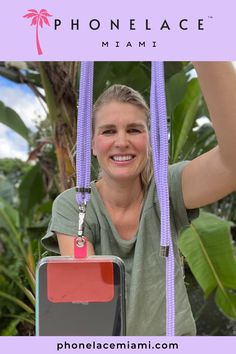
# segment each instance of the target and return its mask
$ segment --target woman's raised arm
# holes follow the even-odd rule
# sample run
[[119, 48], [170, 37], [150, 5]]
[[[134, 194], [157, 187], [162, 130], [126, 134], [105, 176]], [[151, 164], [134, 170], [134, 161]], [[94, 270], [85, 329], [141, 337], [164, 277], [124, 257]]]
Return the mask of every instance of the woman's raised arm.
[[193, 62], [194, 66], [197, 72], [200, 84], [210, 115], [216, 135], [218, 143], [217, 147], [190, 162], [184, 169], [182, 179], [183, 195], [186, 208], [193, 208], [202, 206], [213, 202], [222, 198], [231, 192], [236, 189], [236, 70], [231, 62]]

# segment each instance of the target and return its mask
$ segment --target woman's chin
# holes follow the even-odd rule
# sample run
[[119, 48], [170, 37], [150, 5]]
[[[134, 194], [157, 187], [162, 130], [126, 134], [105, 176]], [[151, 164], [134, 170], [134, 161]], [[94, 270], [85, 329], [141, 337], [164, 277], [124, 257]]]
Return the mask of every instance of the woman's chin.
[[117, 183], [132, 183], [136, 180], [139, 179], [140, 175], [141, 174], [134, 174], [120, 173], [116, 173], [118, 174], [113, 174], [108, 177], [108, 178], [114, 180], [112, 181], [117, 181]]

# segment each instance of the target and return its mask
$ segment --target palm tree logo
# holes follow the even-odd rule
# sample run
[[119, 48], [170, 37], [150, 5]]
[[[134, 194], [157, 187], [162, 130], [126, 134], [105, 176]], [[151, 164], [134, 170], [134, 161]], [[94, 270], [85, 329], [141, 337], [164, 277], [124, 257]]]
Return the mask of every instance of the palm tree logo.
[[36, 26], [36, 44], [38, 55], [42, 55], [43, 53], [40, 45], [39, 38], [39, 25], [42, 29], [44, 23], [49, 26], [50, 26], [50, 24], [48, 18], [49, 17], [53, 15], [49, 14], [47, 10], [43, 9], [42, 9], [38, 12], [37, 10], [33, 9], [29, 9], [27, 14], [24, 15], [23, 18], [30, 18], [32, 19], [31, 26]]

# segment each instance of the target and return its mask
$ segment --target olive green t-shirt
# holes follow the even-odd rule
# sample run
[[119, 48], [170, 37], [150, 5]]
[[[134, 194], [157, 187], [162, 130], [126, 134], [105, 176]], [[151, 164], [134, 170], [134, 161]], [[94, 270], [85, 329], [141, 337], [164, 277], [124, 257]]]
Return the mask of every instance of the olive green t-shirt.
[[[131, 240], [122, 240], [112, 222], [108, 214], [94, 182], [91, 183], [91, 200], [87, 207], [85, 223], [85, 233], [94, 246], [96, 255], [116, 255], [124, 260], [126, 272], [126, 299], [127, 321], [127, 335], [134, 336], [161, 336], [166, 334], [165, 277], [165, 259], [159, 256], [160, 244], [160, 212], [154, 179], [153, 178], [146, 193], [144, 203], [140, 217], [138, 231]], [[170, 208], [170, 218], [175, 257], [176, 329], [176, 335], [196, 335], [195, 325], [187, 295], [183, 277], [181, 262], [177, 245], [177, 236], [181, 229], [187, 227], [192, 219], [198, 216], [198, 209], [186, 211], [183, 201], [181, 179], [182, 170], [187, 162], [180, 162], [169, 167]], [[55, 232], [71, 235], [77, 235], [78, 219], [78, 207], [75, 197], [75, 187], [65, 191], [58, 196], [53, 204], [52, 217], [47, 233], [42, 240], [43, 245], [50, 250], [59, 252]]]

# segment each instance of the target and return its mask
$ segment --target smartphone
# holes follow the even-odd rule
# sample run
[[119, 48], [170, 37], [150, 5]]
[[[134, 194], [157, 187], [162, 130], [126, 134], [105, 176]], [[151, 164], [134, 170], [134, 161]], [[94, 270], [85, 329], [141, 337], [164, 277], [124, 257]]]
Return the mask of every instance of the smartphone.
[[41, 336], [126, 336], [125, 288], [125, 267], [123, 262], [119, 257], [95, 256], [83, 259], [79, 259], [68, 257], [45, 257], [38, 263], [36, 273], [36, 335]]

